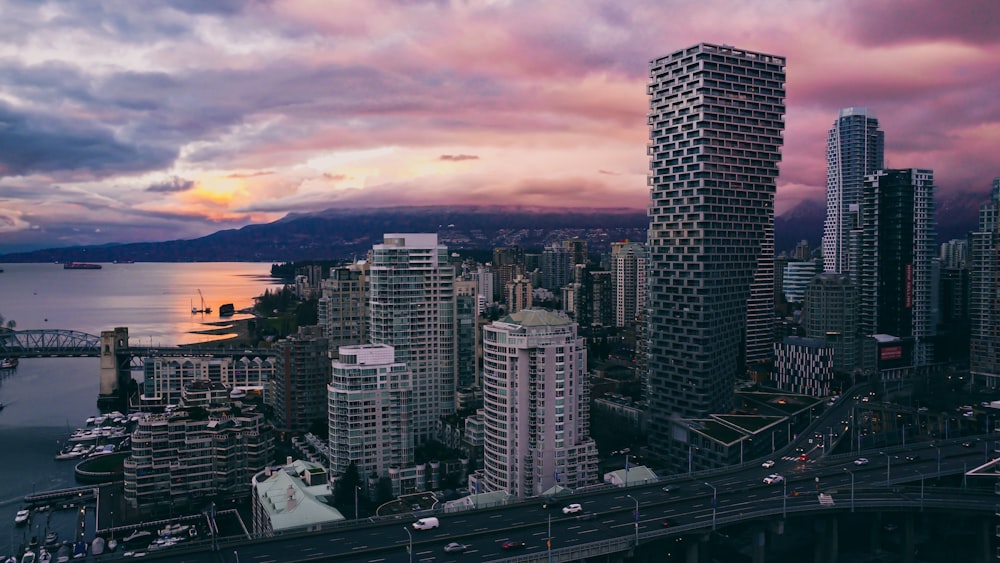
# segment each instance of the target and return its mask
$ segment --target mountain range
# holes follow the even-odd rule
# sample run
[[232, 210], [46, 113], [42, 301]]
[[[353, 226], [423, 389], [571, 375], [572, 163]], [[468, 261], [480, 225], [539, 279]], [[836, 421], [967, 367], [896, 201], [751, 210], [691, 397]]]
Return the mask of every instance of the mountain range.
[[[0, 255], [0, 262], [135, 261], [140, 262], [255, 261], [269, 262], [346, 259], [362, 256], [387, 233], [437, 232], [440, 242], [452, 250], [483, 250], [514, 245], [536, 251], [551, 243], [572, 238], [585, 239], [591, 252], [609, 251], [611, 242], [625, 240], [646, 241], [648, 221], [646, 211], [631, 209], [554, 209], [519, 207], [454, 207], [417, 207], [334, 209], [305, 214], [290, 214], [274, 222], [221, 231], [197, 239], [56, 248]], [[775, 219], [775, 247], [778, 252], [791, 249], [802, 239], [817, 247], [821, 238], [825, 207], [821, 202], [805, 201]], [[965, 193], [938, 199], [938, 240], [945, 241], [963, 237], [976, 228], [979, 207], [989, 196], [982, 194]]]

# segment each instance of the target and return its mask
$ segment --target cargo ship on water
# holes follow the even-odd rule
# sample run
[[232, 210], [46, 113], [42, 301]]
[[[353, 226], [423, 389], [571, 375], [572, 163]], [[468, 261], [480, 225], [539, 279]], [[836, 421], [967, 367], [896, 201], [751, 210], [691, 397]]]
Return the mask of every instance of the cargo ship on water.
[[102, 265], [98, 264], [79, 262], [67, 262], [63, 264], [63, 269], [85, 269], [87, 270], [102, 269]]

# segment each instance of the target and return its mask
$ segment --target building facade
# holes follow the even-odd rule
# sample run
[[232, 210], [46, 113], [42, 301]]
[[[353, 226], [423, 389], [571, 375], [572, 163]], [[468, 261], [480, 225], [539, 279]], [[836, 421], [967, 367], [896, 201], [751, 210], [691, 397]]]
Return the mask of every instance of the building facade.
[[644, 244], [633, 242], [613, 242], [610, 264], [613, 277], [615, 298], [614, 312], [615, 316], [615, 326], [624, 327], [632, 324], [640, 317], [642, 308], [645, 304], [646, 288], [646, 270], [648, 258], [648, 253]]
[[405, 364], [394, 360], [394, 349], [388, 345], [373, 344], [341, 347], [338, 360], [332, 361], [332, 374], [327, 390], [328, 418], [331, 478], [343, 476], [353, 462], [366, 487], [367, 477], [388, 477], [390, 468], [408, 467], [413, 464], [414, 438], [410, 428], [410, 413], [413, 402], [412, 375]]
[[825, 272], [814, 277], [806, 289], [802, 323], [807, 337], [814, 339], [823, 339], [833, 350], [833, 368], [836, 373], [850, 374], [860, 366], [860, 346], [857, 298], [857, 291], [848, 275]]
[[254, 474], [264, 469], [274, 456], [273, 430], [260, 413], [248, 412], [236, 415], [227, 404], [217, 408], [177, 409], [170, 413], [149, 415], [140, 419], [132, 437], [132, 451], [124, 462], [124, 499], [131, 507], [142, 512], [153, 510], [158, 506], [191, 506], [204, 501], [206, 497], [228, 496], [243, 498]]
[[826, 193], [827, 209], [822, 241], [825, 272], [847, 273], [849, 269], [850, 232], [858, 226], [860, 219], [860, 208], [865, 177], [884, 167], [884, 135], [873, 112], [865, 108], [845, 108], [840, 111], [837, 119], [829, 132], [827, 146], [827, 182]]
[[727, 412], [732, 408], [735, 379], [745, 373], [747, 363], [772, 354], [774, 283], [774, 193], [783, 134], [785, 59], [777, 56], [703, 43], [651, 61], [649, 86], [650, 225], [648, 238], [647, 303], [648, 381], [650, 412], [650, 444], [653, 455], [678, 468], [683, 462], [685, 435], [673, 431], [672, 421]]
[[141, 389], [141, 401], [144, 406], [165, 406], [180, 403], [185, 385], [201, 379], [259, 394], [265, 403], [270, 403], [277, 358], [271, 355], [265, 356], [252, 353], [228, 356], [179, 356], [171, 355], [147, 357], [143, 359], [144, 380]]
[[278, 355], [274, 378], [273, 393], [274, 425], [280, 432], [305, 432], [315, 423], [326, 419], [325, 389], [330, 377], [329, 341], [320, 325], [300, 326], [297, 333], [280, 340], [274, 344]]
[[590, 395], [586, 364], [586, 349], [583, 339], [577, 336], [577, 327], [565, 314], [538, 309], [526, 309], [484, 327], [484, 412], [485, 430], [483, 491], [506, 491], [517, 497], [536, 496], [556, 485], [573, 488], [592, 483], [597, 477], [597, 450], [589, 430]]
[[455, 270], [448, 260], [447, 248], [438, 244], [437, 234], [385, 234], [383, 243], [373, 246], [370, 272], [369, 325], [370, 343], [391, 345], [395, 352], [395, 361], [406, 364], [412, 374], [413, 400], [411, 410], [410, 428], [417, 444], [431, 439], [441, 418], [454, 413], [457, 380]]
[[319, 326], [323, 327], [329, 341], [329, 350], [335, 353], [341, 346], [368, 343], [368, 313], [367, 309], [368, 295], [368, 265], [364, 262], [357, 262], [348, 266], [330, 269], [330, 277], [322, 281], [321, 296], [318, 301], [317, 313]]
[[859, 313], [863, 342], [863, 364], [865, 369], [872, 370], [876, 367], [876, 343], [870, 336], [880, 334], [913, 340], [912, 366], [922, 366], [932, 362], [934, 352], [933, 337], [936, 333], [931, 311], [933, 298], [932, 263], [936, 248], [934, 189], [934, 176], [931, 170], [900, 169], [878, 171], [865, 179], [861, 226], [862, 238], [859, 277]]
[[971, 235], [972, 266], [971, 270], [970, 321], [970, 373], [973, 381], [994, 388], [1000, 386], [1000, 317], [997, 313], [1000, 309], [1000, 177], [993, 180], [990, 201], [981, 207], [978, 231]]
[[793, 261], [785, 264], [782, 277], [782, 291], [787, 302], [798, 304], [802, 303], [805, 296], [806, 289], [811, 280], [821, 271], [821, 265], [814, 261], [810, 260], [808, 261]]
[[828, 396], [832, 394], [834, 378], [833, 367], [834, 349], [821, 339], [787, 337], [781, 342], [775, 344], [775, 383], [779, 389], [793, 393], [818, 397]]
[[522, 276], [518, 276], [506, 285], [505, 289], [507, 310], [511, 314], [532, 306], [532, 295], [533, 287], [529, 280]]

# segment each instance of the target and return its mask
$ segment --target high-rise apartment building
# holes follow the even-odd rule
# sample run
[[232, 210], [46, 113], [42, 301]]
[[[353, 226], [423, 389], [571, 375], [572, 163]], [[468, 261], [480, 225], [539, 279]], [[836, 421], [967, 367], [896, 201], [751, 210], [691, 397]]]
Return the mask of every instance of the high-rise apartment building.
[[645, 304], [646, 288], [646, 270], [648, 258], [648, 253], [644, 244], [633, 242], [612, 242], [611, 269], [613, 273], [615, 297], [615, 326], [624, 327], [634, 322], [640, 316], [642, 308]]
[[937, 331], [932, 320], [932, 262], [936, 249], [934, 189], [933, 171], [916, 169], [879, 170], [866, 177], [863, 192], [861, 228], [862, 237], [859, 276], [859, 317], [864, 345], [863, 366], [870, 371], [878, 366], [873, 335], [889, 335], [913, 342], [912, 366], [923, 366], [933, 361], [933, 337]]
[[325, 420], [327, 416], [324, 392], [330, 376], [329, 341], [319, 325], [299, 327], [297, 333], [274, 343], [278, 354], [275, 366], [273, 389], [274, 425], [280, 432], [306, 432], [318, 420]]
[[845, 108], [840, 111], [837, 119], [829, 132], [827, 146], [827, 211], [822, 241], [822, 248], [824, 260], [824, 272], [849, 273], [850, 233], [859, 224], [862, 193], [865, 176], [884, 168], [884, 133], [878, 129], [879, 125], [874, 113], [866, 108]]
[[817, 261], [809, 260], [804, 261], [791, 261], [785, 264], [782, 276], [782, 289], [785, 299], [790, 303], [802, 303], [805, 294], [806, 288], [811, 280], [820, 272], [821, 268]]
[[394, 359], [394, 351], [391, 346], [372, 344], [340, 347], [338, 360], [332, 361], [332, 376], [326, 390], [329, 436], [331, 477], [342, 476], [353, 462], [365, 482], [369, 476], [387, 477], [391, 466], [407, 467], [414, 462], [414, 442], [410, 427], [409, 412], [413, 397], [411, 374], [406, 365]]
[[496, 275], [494, 289], [495, 294], [491, 296], [491, 300], [497, 300], [502, 301], [505, 297], [504, 292], [507, 283], [526, 272], [525, 267], [525, 253], [520, 247], [516, 246], [495, 248], [493, 252], [493, 260], [492, 267], [495, 274]]
[[481, 302], [476, 281], [468, 280], [460, 280], [455, 282], [456, 294], [456, 353], [457, 361], [456, 384], [459, 389], [471, 387], [477, 385], [478, 379], [478, 363], [477, 356], [478, 334], [478, 320]]
[[974, 383], [985, 384], [995, 389], [1000, 383], [1000, 317], [997, 313], [1000, 308], [1000, 177], [993, 180], [990, 201], [981, 207], [978, 231], [971, 235], [971, 252], [972, 256], [970, 308], [970, 373]]
[[671, 424], [673, 420], [727, 412], [733, 407], [735, 377], [744, 373], [746, 362], [772, 353], [773, 300], [774, 198], [783, 131], [785, 59], [774, 55], [703, 43], [651, 61], [648, 91], [650, 98], [650, 207], [647, 327], [650, 443], [653, 454], [680, 468], [687, 451], [682, 427]]
[[832, 350], [833, 371], [840, 374], [851, 374], [859, 365], [859, 353], [857, 291], [848, 275], [825, 272], [813, 277], [806, 288], [803, 311], [802, 322], [807, 337], [815, 339], [823, 339]]
[[577, 326], [565, 314], [538, 309], [526, 309], [483, 327], [484, 366], [483, 370], [485, 437], [484, 460], [485, 490], [504, 491], [519, 497], [539, 495], [557, 485], [572, 488], [594, 483], [597, 476], [597, 449], [589, 430], [590, 395], [587, 374], [587, 353], [583, 338], [577, 336]]
[[574, 254], [564, 246], [556, 243], [544, 247], [541, 257], [541, 287], [557, 293], [564, 286], [572, 282], [574, 270], [572, 261]]
[[524, 276], [519, 276], [507, 284], [505, 291], [506, 295], [505, 302], [507, 305], [507, 311], [512, 314], [524, 309], [532, 307], [532, 285]]
[[368, 297], [368, 264], [362, 261], [344, 267], [332, 268], [329, 277], [323, 280], [317, 308], [318, 324], [324, 329], [329, 340], [329, 349], [334, 355], [340, 346], [363, 344], [368, 342], [368, 313], [367, 309]]
[[406, 364], [412, 375], [413, 396], [410, 426], [417, 444], [432, 438], [441, 418], [454, 413], [457, 370], [455, 271], [448, 261], [447, 247], [438, 244], [437, 234], [385, 234], [383, 243], [372, 247], [370, 271], [369, 324], [370, 343], [391, 345], [395, 351], [395, 360]]

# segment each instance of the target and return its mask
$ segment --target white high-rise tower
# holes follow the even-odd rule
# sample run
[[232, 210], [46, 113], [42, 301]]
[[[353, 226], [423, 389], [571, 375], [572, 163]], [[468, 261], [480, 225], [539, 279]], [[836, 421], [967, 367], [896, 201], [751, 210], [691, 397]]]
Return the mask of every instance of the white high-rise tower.
[[850, 269], [850, 232], [859, 227], [862, 197], [865, 176], [884, 167], [884, 132], [878, 129], [879, 124], [873, 112], [865, 108], [845, 108], [840, 111], [837, 119], [829, 132], [827, 147], [827, 210], [822, 241], [822, 249], [824, 260], [824, 271], [847, 274]]
[[383, 243], [373, 246], [370, 270], [369, 331], [371, 343], [391, 345], [395, 351], [395, 361], [405, 363], [411, 374], [412, 401], [409, 425], [417, 445], [433, 437], [438, 421], [443, 417], [454, 413], [457, 370], [456, 342], [457, 338], [455, 270], [448, 262], [448, 252], [446, 246], [438, 245], [437, 234], [385, 234]]

